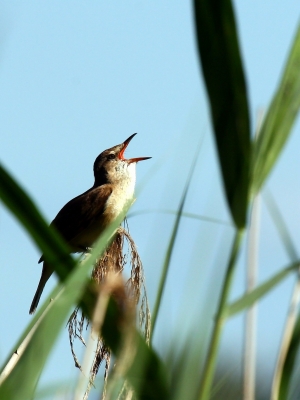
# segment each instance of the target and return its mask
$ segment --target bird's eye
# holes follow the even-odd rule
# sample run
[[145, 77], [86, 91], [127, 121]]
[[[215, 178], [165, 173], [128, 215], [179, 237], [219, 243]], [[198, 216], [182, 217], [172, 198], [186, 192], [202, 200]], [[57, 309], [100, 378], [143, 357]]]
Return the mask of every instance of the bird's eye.
[[115, 159], [115, 154], [109, 154], [107, 157], [108, 161], [109, 160]]

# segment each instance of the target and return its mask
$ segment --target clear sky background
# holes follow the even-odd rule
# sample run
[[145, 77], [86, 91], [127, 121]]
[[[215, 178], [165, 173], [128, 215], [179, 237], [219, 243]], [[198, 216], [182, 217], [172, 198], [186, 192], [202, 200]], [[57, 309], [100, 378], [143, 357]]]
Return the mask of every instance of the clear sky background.
[[[220, 286], [233, 233], [223, 193], [211, 130], [206, 95], [199, 67], [195, 43], [191, 1], [58, 1], [28, 2], [9, 0], [0, 3], [0, 106], [1, 162], [32, 197], [49, 222], [67, 201], [86, 190], [93, 184], [92, 166], [97, 155], [105, 149], [122, 142], [134, 132], [138, 132], [125, 153], [128, 157], [149, 156], [154, 158], [137, 164], [137, 185], [140, 189], [132, 211], [153, 210], [176, 210], [197, 145], [202, 141], [197, 165], [184, 211], [224, 221], [227, 225], [184, 218], [181, 224], [154, 341], [157, 349], [163, 354], [171, 338], [193, 332], [192, 326], [202, 326], [201, 313], [205, 310], [206, 320], [212, 321], [215, 303], [211, 299]], [[267, 107], [274, 92], [299, 19], [300, 6], [297, 0], [234, 1], [247, 81], [253, 128], [258, 109]], [[28, 312], [40, 275], [39, 252], [15, 219], [1, 205], [0, 238], [0, 314], [1, 318], [0, 362], [6, 358], [30, 319]], [[163, 260], [175, 216], [156, 212], [136, 216], [129, 219], [130, 231], [138, 246], [144, 266], [150, 303], [153, 307]], [[275, 197], [296, 244], [299, 249], [300, 214], [299, 121], [267, 185]], [[258, 361], [272, 371], [294, 278], [293, 276], [260, 303], [258, 318]], [[264, 280], [289, 261], [264, 203], [262, 207], [259, 281]], [[56, 381], [72, 379], [77, 375], [69, 348], [67, 330], [63, 331], [41, 379], [41, 386]], [[241, 358], [243, 317], [237, 317], [227, 324], [222, 345], [224, 352], [234, 349]], [[232, 294], [233, 299], [244, 292], [245, 251], [241, 256]], [[55, 284], [55, 278], [50, 278], [42, 300]]]

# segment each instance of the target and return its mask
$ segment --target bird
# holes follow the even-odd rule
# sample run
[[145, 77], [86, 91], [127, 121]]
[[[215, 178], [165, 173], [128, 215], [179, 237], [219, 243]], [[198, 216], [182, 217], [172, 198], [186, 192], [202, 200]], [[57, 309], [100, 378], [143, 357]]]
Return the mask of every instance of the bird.
[[[142, 157], [127, 159], [124, 158], [124, 153], [128, 145], [136, 134], [136, 132], [122, 143], [103, 151], [96, 159], [93, 166], [94, 178], [94, 185], [88, 190], [66, 203], [53, 220], [50, 225], [58, 231], [68, 244], [70, 249], [70, 253], [84, 252], [89, 248], [91, 248], [96, 240], [109, 224], [116, 219], [123, 210], [124, 206], [133, 199], [136, 177], [136, 164], [140, 161], [149, 159], [152, 157]], [[30, 307], [29, 314], [33, 314], [37, 308], [41, 295], [48, 280], [53, 273], [53, 269], [42, 255], [38, 263], [44, 262], [39, 283]]]

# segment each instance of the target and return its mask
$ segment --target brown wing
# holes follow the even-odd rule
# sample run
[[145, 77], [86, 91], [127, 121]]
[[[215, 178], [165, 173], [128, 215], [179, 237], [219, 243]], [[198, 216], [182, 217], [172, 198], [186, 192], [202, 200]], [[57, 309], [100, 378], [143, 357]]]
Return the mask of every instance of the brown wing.
[[[90, 226], [103, 212], [108, 198], [112, 192], [112, 188], [110, 184], [106, 184], [95, 188], [93, 188], [69, 201], [59, 212], [50, 225], [56, 228], [67, 242], [69, 242]], [[39, 261], [39, 262], [43, 261], [43, 255]]]

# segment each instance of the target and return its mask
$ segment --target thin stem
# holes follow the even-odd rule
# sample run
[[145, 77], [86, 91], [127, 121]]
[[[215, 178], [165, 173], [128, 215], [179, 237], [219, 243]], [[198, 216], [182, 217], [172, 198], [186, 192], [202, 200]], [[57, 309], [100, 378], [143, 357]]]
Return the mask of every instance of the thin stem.
[[[252, 306], [247, 309], [245, 321], [244, 344], [244, 363], [243, 386], [243, 400], [255, 400], [255, 382], [256, 360], [256, 330], [257, 308], [256, 302]], [[259, 239], [260, 207], [260, 195], [259, 193], [255, 199], [254, 198], [251, 214], [251, 219], [248, 240], [248, 255], [247, 272], [246, 289], [248, 293], [255, 289], [257, 282], [258, 258]]]
[[230, 289], [234, 274], [237, 259], [239, 252], [244, 230], [238, 230], [235, 235], [230, 256], [222, 289], [212, 334], [208, 351], [204, 367], [204, 370], [198, 397], [199, 400], [205, 400], [209, 398], [212, 383], [214, 375], [219, 344], [223, 327], [225, 320], [225, 312]]
[[[257, 311], [257, 306], [255, 302], [246, 312], [245, 319], [244, 346], [244, 358], [243, 362], [244, 366], [243, 383], [243, 400], [255, 400], [256, 348], [256, 333]], [[247, 292], [253, 291], [257, 283], [258, 259], [260, 224], [260, 205], [261, 201], [260, 194], [259, 192], [253, 200], [252, 205], [248, 238], [248, 260], [246, 270], [246, 288]], [[259, 109], [257, 115], [255, 138], [257, 140], [262, 126], [265, 110], [263, 109]]]

